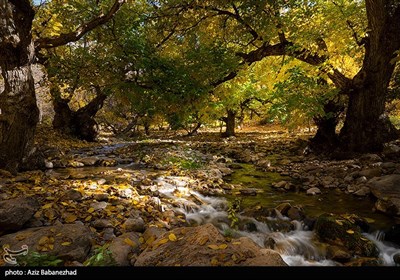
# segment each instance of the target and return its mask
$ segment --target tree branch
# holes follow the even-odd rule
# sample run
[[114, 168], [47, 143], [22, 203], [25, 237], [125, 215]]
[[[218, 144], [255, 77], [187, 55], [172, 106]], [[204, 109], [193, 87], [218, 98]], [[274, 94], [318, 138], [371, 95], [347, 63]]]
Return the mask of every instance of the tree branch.
[[52, 48], [64, 45], [70, 42], [76, 42], [86, 34], [95, 28], [105, 23], [111, 19], [126, 1], [127, 0], [115, 0], [114, 4], [106, 14], [102, 14], [86, 23], [80, 26], [74, 31], [69, 33], [65, 33], [60, 35], [56, 37], [46, 38], [40, 38], [35, 41], [36, 50]]

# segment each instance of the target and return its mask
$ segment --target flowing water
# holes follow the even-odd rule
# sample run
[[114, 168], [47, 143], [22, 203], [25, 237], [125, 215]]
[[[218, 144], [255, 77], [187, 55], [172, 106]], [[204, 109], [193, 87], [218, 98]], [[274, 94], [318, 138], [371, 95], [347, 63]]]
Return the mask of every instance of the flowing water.
[[[291, 221], [278, 213], [273, 217], [267, 217], [268, 221], [285, 222], [291, 225], [292, 230], [286, 231], [273, 231], [268, 224], [257, 220], [253, 217], [242, 216], [237, 212], [237, 216], [242, 223], [252, 224], [252, 228], [240, 227], [240, 231], [230, 228], [231, 221], [228, 217], [229, 204], [238, 196], [234, 193], [228, 194], [223, 197], [213, 197], [205, 196], [188, 188], [186, 183], [179, 181], [179, 177], [174, 177], [159, 173], [161, 175], [156, 179], [159, 193], [166, 197], [174, 200], [176, 205], [182, 205], [173, 210], [185, 215], [188, 224], [199, 225], [212, 222], [223, 234], [235, 237], [246, 236], [250, 238], [262, 247], [269, 247], [268, 242], [274, 242], [274, 250], [278, 251], [286, 263], [293, 266], [335, 266], [341, 264], [326, 258], [325, 245], [315, 241], [315, 233], [311, 231], [301, 222], [295, 220]], [[241, 184], [258, 190], [256, 196], [243, 196], [242, 207], [249, 208], [260, 206], [269, 208], [273, 208], [284, 202], [288, 202], [294, 205], [300, 205], [307, 216], [316, 217], [323, 213], [353, 213], [368, 219], [374, 229], [373, 233], [364, 233], [365, 237], [373, 241], [380, 251], [379, 259], [383, 265], [394, 266], [393, 255], [400, 253], [400, 249], [394, 245], [384, 241], [380, 232], [395, 223], [391, 218], [381, 214], [372, 212], [373, 202], [366, 198], [358, 198], [333, 190], [323, 190], [323, 194], [315, 196], [309, 196], [302, 192], [282, 192], [271, 188], [271, 183], [289, 179], [281, 176], [277, 173], [270, 173], [257, 170], [252, 164], [242, 164], [242, 169], [235, 170], [233, 174], [224, 179], [233, 184]], [[64, 175], [85, 174], [90, 178], [104, 178], [108, 171], [131, 172], [140, 169], [141, 173], [153, 172], [135, 164], [126, 164], [112, 167], [67, 168], [47, 171]], [[103, 148], [102, 152], [110, 152]]]

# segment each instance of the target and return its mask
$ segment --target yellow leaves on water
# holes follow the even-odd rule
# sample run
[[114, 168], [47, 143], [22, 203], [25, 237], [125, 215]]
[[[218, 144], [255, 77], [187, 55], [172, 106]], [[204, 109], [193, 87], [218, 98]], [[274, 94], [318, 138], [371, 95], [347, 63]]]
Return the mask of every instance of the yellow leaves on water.
[[132, 241], [130, 238], [126, 238], [125, 237], [124, 242], [132, 247], [136, 247], [137, 246], [136, 242]]
[[169, 240], [174, 242], [177, 241], [177, 238], [175, 234], [171, 233], [172, 234], [169, 234], [168, 238]]

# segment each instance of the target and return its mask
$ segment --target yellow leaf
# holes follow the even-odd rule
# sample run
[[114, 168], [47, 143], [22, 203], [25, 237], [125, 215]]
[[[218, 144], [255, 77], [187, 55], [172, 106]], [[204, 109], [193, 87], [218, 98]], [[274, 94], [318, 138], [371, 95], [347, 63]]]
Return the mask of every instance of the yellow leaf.
[[342, 221], [339, 220], [335, 220], [336, 223], [341, 226], [343, 225]]
[[227, 248], [229, 246], [226, 244], [222, 244], [218, 246], [220, 250], [221, 248], [222, 250]]
[[135, 247], [137, 244], [129, 238], [125, 238], [124, 241], [125, 243], [133, 247]]
[[350, 230], [345, 231], [350, 234], [354, 234], [354, 231], [350, 229]]
[[44, 205], [43, 204], [42, 209], [47, 209], [52, 207], [53, 205], [53, 203], [48, 203]]
[[177, 241], [177, 236], [176, 238], [175, 234], [171, 233], [171, 235], [170, 233], [168, 237], [169, 239], [169, 240], [174, 242]]
[[88, 209], [87, 211], [88, 213], [92, 213], [96, 210], [92, 207]]
[[371, 218], [365, 218], [366, 222], [370, 224], [373, 223], [375, 223], [375, 220]]
[[219, 248], [219, 246], [214, 244], [210, 244], [209, 246], [208, 244], [208, 248], [215, 250], [218, 250]]
[[49, 239], [47, 236], [44, 236], [40, 238], [38, 242], [39, 245], [44, 245], [48, 243]]
[[54, 248], [54, 244], [49, 244], [48, 246], [50, 250], [53, 250]]
[[156, 244], [160, 245], [164, 244], [168, 242], [168, 239], [164, 238], [165, 239], [162, 239]]
[[60, 244], [63, 246], [67, 246], [71, 245], [71, 242], [64, 242]]
[[145, 238], [141, 237], [139, 238], [139, 242], [143, 244], [144, 243], [144, 239]]
[[62, 233], [58, 233], [57, 235], [56, 233], [56, 237], [58, 237], [62, 235]]
[[213, 258], [210, 263], [212, 263], [210, 264], [215, 266], [218, 265], [218, 260], [215, 258]]
[[77, 218], [78, 217], [72, 214], [70, 214], [66, 216], [65, 221], [65, 222], [70, 223], [74, 222]]
[[92, 218], [92, 216], [90, 215], [86, 217], [85, 220], [86, 221], [90, 221]]
[[56, 230], [55, 228], [51, 228], [50, 230], [53, 234], [54, 232], [55, 234]]
[[60, 203], [64, 206], [68, 206], [68, 203], [64, 202], [62, 202]]
[[236, 241], [231, 243], [234, 245], [240, 245], [242, 243], [238, 241]]

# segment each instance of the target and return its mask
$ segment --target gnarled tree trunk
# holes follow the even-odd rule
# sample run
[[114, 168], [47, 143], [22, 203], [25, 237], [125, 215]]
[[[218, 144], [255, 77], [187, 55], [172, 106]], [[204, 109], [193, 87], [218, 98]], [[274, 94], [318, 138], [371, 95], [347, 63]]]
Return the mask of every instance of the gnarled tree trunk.
[[1, 74], [4, 80], [4, 91], [0, 93], [0, 167], [15, 173], [25, 156], [29, 155], [33, 147], [33, 141], [36, 125], [39, 119], [39, 111], [36, 102], [34, 83], [31, 67], [34, 57], [34, 49], [31, 32], [32, 23], [34, 16], [34, 12], [28, 0], [19, 0], [12, 1], [0, 0], [0, 60]]
[[56, 87], [52, 87], [52, 92], [55, 115], [53, 121], [53, 128], [83, 140], [90, 141], [95, 141], [98, 135], [98, 125], [94, 118], [96, 114], [102, 107], [107, 96], [107, 95], [103, 93], [99, 87], [95, 87], [97, 96], [93, 99], [85, 106], [76, 111], [71, 110], [68, 104], [69, 100], [61, 98], [59, 93]]
[[349, 102], [344, 126], [340, 135], [342, 147], [346, 150], [361, 152], [374, 152], [382, 150], [384, 143], [393, 139], [399, 136], [398, 131], [393, 127], [385, 113], [385, 105], [387, 97], [387, 89], [395, 67], [393, 60], [396, 51], [400, 50], [400, 3], [396, 0], [366, 0], [366, 6], [369, 28], [369, 35], [366, 39], [365, 48], [366, 51], [362, 68], [359, 72], [353, 79], [353, 87], [349, 94]]

